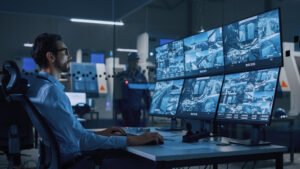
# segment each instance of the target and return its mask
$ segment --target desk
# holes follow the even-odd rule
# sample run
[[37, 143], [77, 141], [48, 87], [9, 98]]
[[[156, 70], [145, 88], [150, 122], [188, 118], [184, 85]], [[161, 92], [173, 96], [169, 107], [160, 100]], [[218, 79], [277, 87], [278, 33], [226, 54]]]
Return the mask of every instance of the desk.
[[216, 145], [216, 141], [204, 141], [202, 140], [196, 143], [182, 143], [181, 133], [174, 134], [169, 132], [160, 132], [165, 138], [165, 142], [163, 145], [145, 146], [131, 146], [127, 147], [127, 151], [134, 154], [145, 158], [155, 162], [156, 168], [175, 167], [192, 166], [213, 164], [214, 169], [218, 168], [217, 164], [226, 163], [248, 161], [275, 159], [276, 161], [276, 169], [283, 169], [283, 153], [287, 152], [287, 148], [283, 146], [272, 145], [266, 146], [248, 146], [234, 145], [220, 146]]

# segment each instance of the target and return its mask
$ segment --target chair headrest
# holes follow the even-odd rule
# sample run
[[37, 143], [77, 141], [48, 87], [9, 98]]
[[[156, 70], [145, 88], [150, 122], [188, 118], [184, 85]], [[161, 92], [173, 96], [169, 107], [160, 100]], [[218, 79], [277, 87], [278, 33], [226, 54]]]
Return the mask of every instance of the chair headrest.
[[14, 61], [8, 60], [7, 62], [6, 60], [2, 66], [2, 72], [4, 75], [1, 80], [2, 93], [3, 91], [5, 95], [7, 95], [13, 93], [20, 93], [25, 94], [29, 87], [28, 81], [25, 79], [21, 77], [21, 74], [19, 69], [17, 65]]

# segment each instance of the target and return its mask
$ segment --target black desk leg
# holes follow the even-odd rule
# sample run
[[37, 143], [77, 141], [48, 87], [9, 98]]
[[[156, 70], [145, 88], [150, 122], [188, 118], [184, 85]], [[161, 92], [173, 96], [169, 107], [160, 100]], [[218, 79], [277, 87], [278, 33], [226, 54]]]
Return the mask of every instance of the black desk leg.
[[283, 169], [283, 153], [280, 153], [276, 158], [276, 169]]
[[290, 160], [292, 164], [294, 161], [294, 120], [291, 120], [290, 123], [290, 127], [289, 125], [290, 129]]
[[218, 164], [214, 163], [213, 165], [213, 169], [218, 169]]

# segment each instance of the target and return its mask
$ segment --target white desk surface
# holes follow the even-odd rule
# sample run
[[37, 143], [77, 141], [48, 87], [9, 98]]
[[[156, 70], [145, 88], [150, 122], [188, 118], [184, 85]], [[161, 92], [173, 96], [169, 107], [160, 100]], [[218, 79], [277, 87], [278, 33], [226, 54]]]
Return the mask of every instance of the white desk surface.
[[[164, 136], [165, 140], [163, 145], [133, 146], [127, 147], [127, 151], [132, 153], [143, 157], [153, 161], [162, 161], [185, 160], [196, 159], [216, 157], [222, 157], [242, 155], [261, 154], [266, 153], [287, 152], [287, 148], [283, 146], [272, 145], [264, 146], [244, 146], [232, 144], [231, 145], [221, 146], [217, 145], [217, 141], [213, 141], [213, 138], [207, 139], [203, 139], [198, 142], [194, 143], [182, 143], [182, 132], [163, 132], [159, 131], [160, 134]], [[150, 131], [155, 131], [152, 127]]]

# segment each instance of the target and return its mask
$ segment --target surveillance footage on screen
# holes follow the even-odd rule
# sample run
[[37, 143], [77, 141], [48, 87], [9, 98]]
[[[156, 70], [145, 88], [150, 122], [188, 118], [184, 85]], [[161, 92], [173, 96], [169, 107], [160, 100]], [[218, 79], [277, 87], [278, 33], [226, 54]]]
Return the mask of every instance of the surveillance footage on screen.
[[176, 78], [185, 76], [184, 75], [184, 60], [183, 45], [183, 41], [182, 40], [178, 41], [175, 41], [156, 48], [157, 76], [157, 80], [163, 80]]
[[216, 73], [222, 73], [224, 64], [223, 50], [222, 31], [222, 27], [215, 29], [185, 38], [184, 40], [185, 60], [185, 76], [191, 76], [204, 75]]
[[223, 75], [219, 75], [221, 76], [215, 76], [196, 78], [187, 79], [185, 80], [183, 89], [179, 104], [177, 116], [190, 118], [189, 117], [208, 119], [213, 119], [215, 115], [217, 108], [218, 103], [221, 89], [223, 80]]
[[172, 116], [176, 114], [178, 104], [181, 92], [184, 80], [180, 79], [181, 80], [175, 80], [167, 81], [157, 82], [155, 87], [155, 91], [152, 98], [152, 102], [150, 110], [150, 114], [153, 115]]
[[275, 66], [282, 66], [281, 51], [280, 24], [279, 21], [279, 13], [278, 9], [255, 16], [227, 25], [223, 27], [224, 39], [224, 46], [225, 68], [226, 72], [237, 72], [241, 69], [249, 68], [249, 69], [253, 70], [253, 67], [261, 68], [265, 68], [270, 65]]
[[270, 117], [275, 93], [279, 70], [279, 68], [272, 68], [263, 70], [231, 74], [226, 75], [222, 89], [221, 97], [218, 110], [218, 118], [221, 119], [248, 120], [257, 121], [268, 121]]

